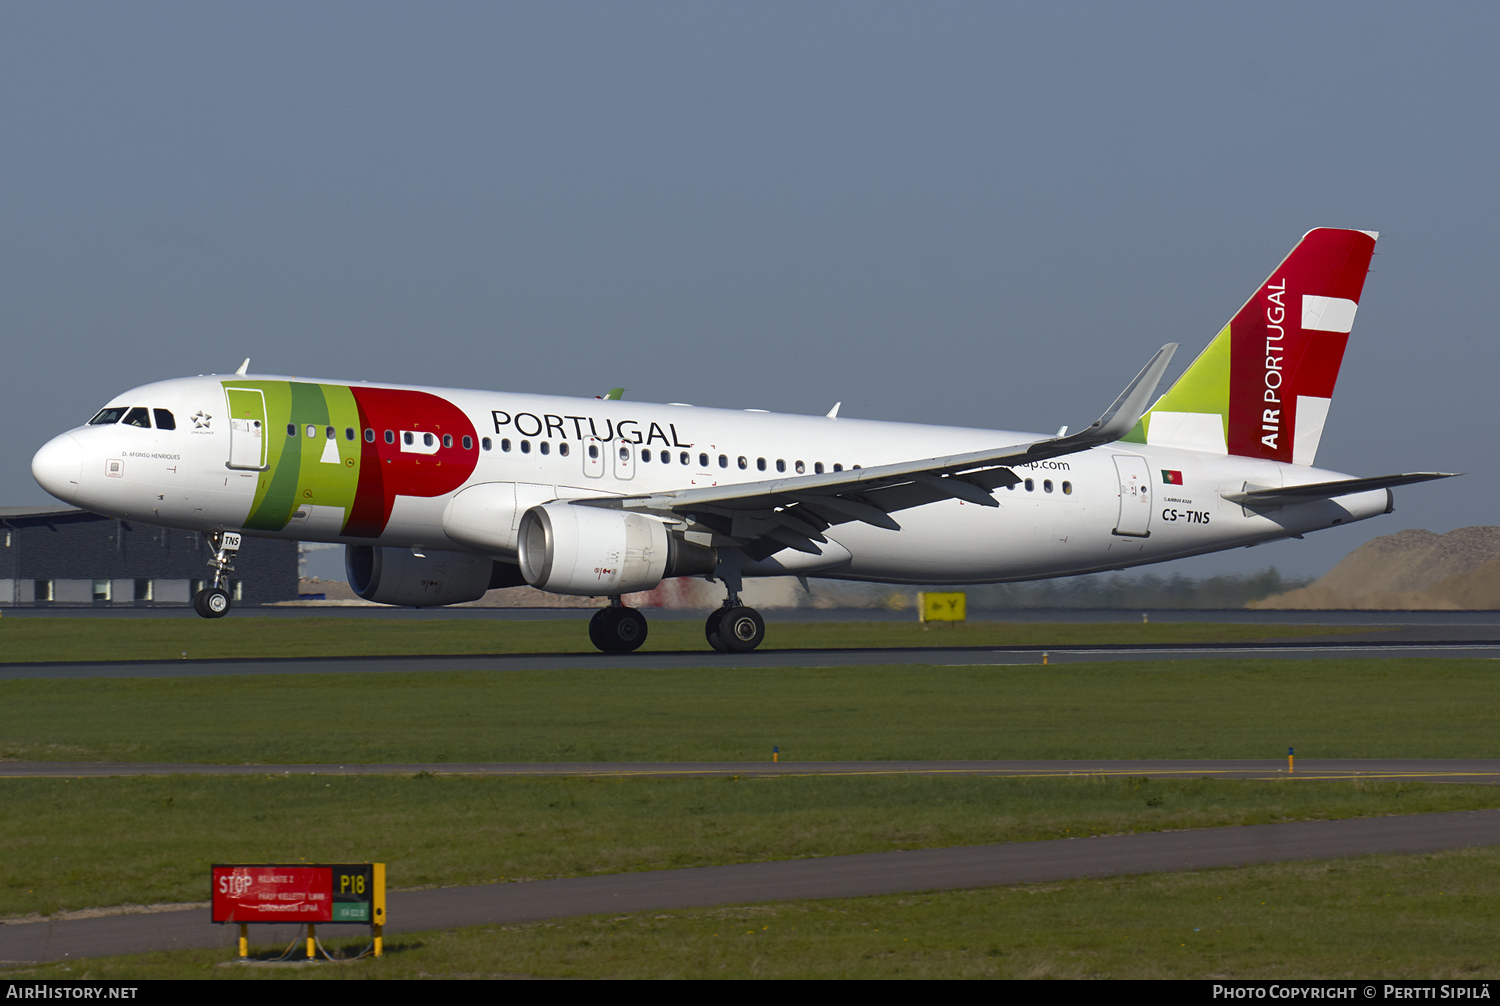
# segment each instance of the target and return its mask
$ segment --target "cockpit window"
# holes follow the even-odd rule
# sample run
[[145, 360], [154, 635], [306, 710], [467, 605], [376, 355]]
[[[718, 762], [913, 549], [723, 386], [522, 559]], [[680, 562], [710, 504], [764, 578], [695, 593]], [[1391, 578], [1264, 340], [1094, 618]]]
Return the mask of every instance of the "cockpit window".
[[150, 420], [148, 414], [147, 409], [143, 407], [136, 407], [131, 409], [126, 414], [122, 422], [126, 425], [130, 425], [143, 428], [150, 428]]
[[88, 425], [104, 425], [117, 423], [126, 410], [124, 407], [112, 407], [104, 409], [89, 421]]
[[175, 419], [173, 415], [169, 410], [157, 408], [152, 410], [155, 422], [155, 425], [158, 430], [175, 430]]

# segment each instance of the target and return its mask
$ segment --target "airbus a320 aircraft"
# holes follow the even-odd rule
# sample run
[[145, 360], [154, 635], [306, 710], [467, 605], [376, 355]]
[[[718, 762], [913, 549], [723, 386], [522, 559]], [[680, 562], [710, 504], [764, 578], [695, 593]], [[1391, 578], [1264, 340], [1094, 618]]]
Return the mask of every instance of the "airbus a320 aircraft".
[[227, 573], [241, 534], [345, 544], [349, 583], [365, 599], [393, 605], [429, 606], [476, 600], [488, 589], [527, 583], [546, 591], [609, 598], [590, 624], [590, 637], [602, 651], [632, 651], [646, 639], [647, 621], [620, 596], [653, 588], [665, 577], [709, 576], [726, 586], [726, 601], [706, 620], [706, 638], [717, 650], [753, 650], [765, 636], [762, 618], [738, 600], [744, 577], [793, 575], [906, 584], [977, 584], [1107, 571], [1284, 538], [1391, 512], [1393, 487], [1447, 476], [1426, 472], [1359, 479], [1312, 467], [1377, 236], [1371, 231], [1320, 229], [1309, 232], [1169, 390], [1147, 408], [1176, 345], [1163, 346], [1096, 423], [1077, 434], [1052, 436], [856, 420], [705, 408], [251, 375], [203, 376], [154, 383], [117, 396], [87, 424], [54, 438], [34, 456], [33, 475], [52, 496], [100, 514], [206, 533], [214, 549], [214, 582], [193, 598], [199, 614], [215, 618], [230, 608]]

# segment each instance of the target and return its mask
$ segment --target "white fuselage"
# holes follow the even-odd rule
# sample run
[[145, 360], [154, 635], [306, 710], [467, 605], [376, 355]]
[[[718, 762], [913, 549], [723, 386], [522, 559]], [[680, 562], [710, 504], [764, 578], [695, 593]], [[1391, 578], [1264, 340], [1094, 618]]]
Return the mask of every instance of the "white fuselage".
[[[517, 501], [529, 505], [557, 498], [621, 495], [758, 481], [959, 454], [1035, 441], [1037, 434], [615, 401], [268, 377], [214, 377], [167, 380], [116, 396], [110, 406], [167, 410], [175, 419], [175, 430], [112, 423], [76, 427], [39, 451], [32, 470], [45, 489], [64, 501], [101, 514], [190, 530], [230, 530], [300, 540], [471, 551], [445, 531], [445, 513], [457, 492], [484, 483], [515, 484]], [[1388, 512], [1391, 495], [1380, 490], [1256, 513], [1221, 498], [1221, 493], [1330, 481], [1347, 476], [1298, 465], [1123, 442], [1013, 469], [1023, 484], [993, 491], [998, 508], [952, 499], [895, 512], [899, 532], [853, 521], [828, 528], [821, 556], [787, 549], [744, 568], [748, 575], [792, 574], [898, 583], [958, 584], [1030, 579], [1116, 569], [1282, 538]], [[388, 389], [432, 395], [452, 404], [473, 427], [472, 469], [457, 487], [436, 495], [396, 495], [378, 535], [343, 534], [352, 503], [316, 480], [360, 463], [365, 423], [348, 426], [334, 419], [266, 413], [264, 437], [297, 437], [307, 487], [280, 527], [250, 520], [274, 473], [232, 467], [226, 384], [287, 381], [357, 395]], [[422, 447], [420, 432], [409, 453], [419, 462], [438, 466], [447, 455]], [[504, 548], [488, 553], [514, 562]]]

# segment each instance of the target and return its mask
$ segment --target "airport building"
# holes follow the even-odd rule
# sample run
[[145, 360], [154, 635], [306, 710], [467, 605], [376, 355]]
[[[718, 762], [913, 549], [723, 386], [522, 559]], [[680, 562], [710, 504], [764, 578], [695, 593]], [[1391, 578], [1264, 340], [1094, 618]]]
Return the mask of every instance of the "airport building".
[[[166, 528], [101, 516], [71, 507], [0, 508], [0, 606], [49, 607], [189, 606], [194, 592], [211, 582], [212, 571], [206, 563], [213, 555], [202, 533]], [[298, 546], [295, 541], [246, 537], [230, 575], [230, 591], [235, 605], [256, 605], [298, 598]]]

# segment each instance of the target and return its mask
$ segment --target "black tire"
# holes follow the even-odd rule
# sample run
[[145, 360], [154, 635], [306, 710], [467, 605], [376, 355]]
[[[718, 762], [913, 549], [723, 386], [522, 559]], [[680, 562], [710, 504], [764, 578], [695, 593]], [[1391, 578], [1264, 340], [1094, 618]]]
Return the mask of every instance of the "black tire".
[[193, 598], [193, 606], [195, 610], [201, 617], [210, 618], [216, 618], [223, 617], [229, 610], [231, 606], [230, 598], [227, 592], [218, 588], [207, 588], [197, 592]]
[[757, 648], [764, 639], [765, 631], [763, 619], [754, 609], [746, 607], [736, 607], [721, 611], [717, 635], [725, 650], [733, 652], [748, 652]]
[[591, 620], [589, 632], [591, 642], [603, 652], [616, 653], [632, 652], [643, 644], [648, 634], [648, 621], [635, 609], [624, 607], [613, 607], [600, 610]]
[[719, 629], [725, 609], [721, 608], [712, 612], [708, 617], [705, 623], [705, 636], [710, 645], [718, 652], [727, 652], [727, 647], [719, 636]]

